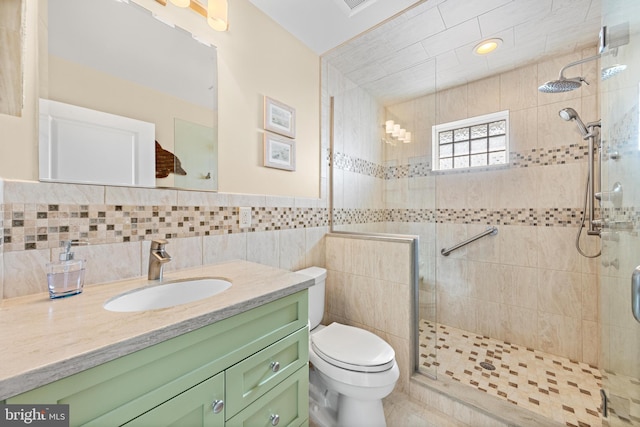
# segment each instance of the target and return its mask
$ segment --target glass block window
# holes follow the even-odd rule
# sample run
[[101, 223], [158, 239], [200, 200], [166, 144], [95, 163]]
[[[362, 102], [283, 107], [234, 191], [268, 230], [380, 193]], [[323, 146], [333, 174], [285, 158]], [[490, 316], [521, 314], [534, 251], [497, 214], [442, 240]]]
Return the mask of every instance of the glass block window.
[[508, 160], [509, 110], [433, 126], [433, 170], [464, 169], [466, 168], [483, 167], [508, 164]]

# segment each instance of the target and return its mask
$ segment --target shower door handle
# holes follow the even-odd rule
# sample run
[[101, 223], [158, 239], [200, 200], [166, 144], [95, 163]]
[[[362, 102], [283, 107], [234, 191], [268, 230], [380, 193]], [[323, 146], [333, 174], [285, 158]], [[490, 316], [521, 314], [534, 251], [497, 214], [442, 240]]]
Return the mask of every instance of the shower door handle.
[[631, 285], [631, 292], [632, 312], [635, 319], [640, 323], [640, 266], [637, 266], [632, 274]]

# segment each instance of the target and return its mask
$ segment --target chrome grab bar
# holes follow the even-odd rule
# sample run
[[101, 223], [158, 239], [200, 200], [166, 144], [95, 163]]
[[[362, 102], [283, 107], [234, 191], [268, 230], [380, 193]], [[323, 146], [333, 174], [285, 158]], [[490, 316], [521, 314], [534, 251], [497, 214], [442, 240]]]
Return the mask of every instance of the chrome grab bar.
[[497, 235], [498, 231], [497, 227], [491, 226], [481, 233], [447, 249], [443, 248], [440, 253], [444, 256], [448, 256], [452, 252], [487, 235]]

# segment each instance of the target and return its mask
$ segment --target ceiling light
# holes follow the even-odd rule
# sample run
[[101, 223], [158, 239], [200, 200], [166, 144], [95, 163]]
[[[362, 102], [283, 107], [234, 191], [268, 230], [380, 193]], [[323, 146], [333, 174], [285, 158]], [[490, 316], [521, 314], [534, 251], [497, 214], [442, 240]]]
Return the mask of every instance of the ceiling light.
[[475, 46], [473, 50], [474, 54], [479, 55], [485, 55], [490, 53], [497, 49], [502, 43], [502, 40], [498, 38], [495, 38], [482, 41]]

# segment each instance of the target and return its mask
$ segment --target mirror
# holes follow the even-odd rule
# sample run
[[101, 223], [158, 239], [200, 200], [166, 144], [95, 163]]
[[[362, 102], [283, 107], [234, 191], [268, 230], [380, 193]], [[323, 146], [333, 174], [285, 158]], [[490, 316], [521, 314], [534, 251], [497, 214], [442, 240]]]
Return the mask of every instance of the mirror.
[[[70, 123], [76, 119], [63, 118], [56, 123], [41, 114], [41, 180], [60, 182], [83, 182], [100, 184], [154, 186], [217, 191], [217, 59], [215, 47], [201, 42], [190, 33], [154, 18], [149, 11], [134, 3], [111, 0], [41, 0], [42, 10], [46, 13], [47, 37], [41, 37], [41, 52], [49, 53], [40, 57], [41, 98], [93, 111], [154, 125], [154, 141], [123, 138], [127, 143], [109, 144], [106, 137], [78, 137], [65, 149], [61, 148], [66, 143], [62, 123]], [[149, 169], [149, 161], [157, 173], [149, 180], [135, 181], [95, 182], [95, 173], [88, 179], [66, 179], [63, 171], [71, 165], [106, 158], [124, 160], [108, 167], [119, 175]], [[49, 140], [44, 154], [42, 148], [43, 128], [48, 123], [54, 137]], [[42, 158], [48, 162], [50, 176], [43, 176]], [[129, 152], [109, 152], [109, 156], [94, 154], [114, 150], [118, 147]], [[100, 127], [92, 123], [92, 130], [81, 135], [94, 135]], [[80, 143], [92, 144], [96, 147], [78, 149]], [[82, 159], [90, 151], [95, 159]], [[132, 151], [150, 155], [131, 156]], [[141, 143], [146, 144], [143, 151], [136, 147]], [[112, 135], [121, 129], [108, 129]]]

